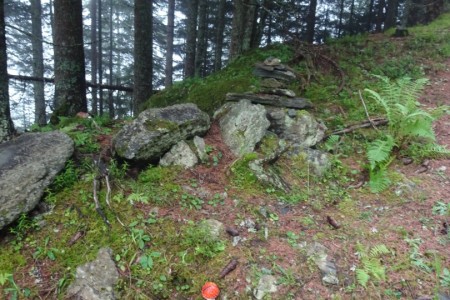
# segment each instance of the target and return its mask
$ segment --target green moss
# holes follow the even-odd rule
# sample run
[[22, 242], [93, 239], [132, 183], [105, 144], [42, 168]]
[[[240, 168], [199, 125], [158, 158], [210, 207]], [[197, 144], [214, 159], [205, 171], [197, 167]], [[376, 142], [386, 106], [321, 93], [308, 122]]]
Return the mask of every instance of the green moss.
[[144, 124], [147, 130], [152, 131], [170, 132], [174, 131], [178, 129], [178, 125], [174, 122], [162, 119], [157, 119], [159, 120], [146, 120]]
[[280, 58], [283, 63], [285, 63], [292, 59], [293, 51], [290, 46], [280, 44], [276, 44], [263, 49], [254, 49], [240, 56], [234, 60], [225, 68], [203, 79], [197, 78], [188, 79], [181, 82], [176, 83], [171, 87], [160, 92], [151, 97], [145, 104], [144, 109], [155, 107], [162, 107], [187, 102], [194, 103], [202, 110], [211, 115], [217, 109], [225, 102], [225, 94], [231, 92], [240, 93], [254, 90], [259, 84], [259, 79], [252, 75], [253, 69], [255, 63], [264, 61], [267, 57], [272, 56]]

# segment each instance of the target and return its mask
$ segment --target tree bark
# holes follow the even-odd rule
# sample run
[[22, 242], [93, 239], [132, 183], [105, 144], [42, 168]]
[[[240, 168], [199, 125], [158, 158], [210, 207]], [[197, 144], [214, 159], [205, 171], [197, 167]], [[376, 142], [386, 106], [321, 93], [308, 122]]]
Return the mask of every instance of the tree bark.
[[[42, 20], [41, 22], [42, 13], [41, 0], [30, 0], [31, 7], [32, 25], [32, 44], [33, 62], [32, 66], [33, 72], [33, 76], [38, 77], [44, 77], [44, 69], [42, 37]], [[42, 126], [46, 125], [47, 122], [46, 117], [46, 109], [44, 87], [44, 82], [40, 81], [33, 82], [33, 87], [35, 106], [35, 124]]]
[[338, 26], [338, 31], [337, 36], [340, 37], [341, 37], [342, 31], [343, 22], [344, 6], [344, 0], [341, 0], [340, 5], [339, 21]]
[[[109, 84], [113, 86], [113, 31], [113, 2], [114, 1], [110, 0], [110, 4], [109, 25]], [[114, 105], [113, 90], [109, 90], [108, 95], [108, 111], [109, 117], [110, 119], [114, 119], [115, 114]]]
[[[103, 84], [103, 40], [102, 13], [102, 0], [98, 0], [98, 54], [98, 80], [99, 84]], [[103, 115], [104, 106], [103, 99], [103, 92], [101, 89], [99, 92], [99, 104], [98, 102], [99, 110], [99, 115]]]
[[167, 33], [166, 53], [165, 76], [165, 87], [167, 88], [173, 85], [173, 68], [174, 34], [174, 20], [175, 4], [175, 0], [168, 0]]
[[[97, 49], [98, 51], [97, 38], [97, 0], [91, 0], [90, 10], [91, 20], [91, 80], [93, 84], [97, 84], [98, 62], [98, 54]], [[97, 88], [92, 88], [92, 114], [97, 116], [98, 112], [98, 92]]]
[[310, 2], [308, 10], [308, 14], [306, 18], [306, 42], [312, 44], [314, 41], [315, 30], [316, 18], [317, 0], [310, 0]]
[[152, 38], [153, 34], [152, 9], [152, 5], [153, 1], [141, 0], [135, 0], [134, 10], [135, 14], [134, 27], [135, 31], [134, 40], [134, 77], [133, 112], [135, 116], [137, 116], [142, 106], [150, 97], [152, 93], [153, 58], [153, 45]]
[[198, 0], [191, 0], [187, 1], [188, 5], [187, 28], [186, 29], [187, 33], [186, 40], [186, 48], [185, 67], [184, 72], [185, 78], [190, 78], [195, 76], [195, 55], [196, 47], [197, 27], [198, 5]]
[[205, 75], [204, 70], [204, 65], [206, 53], [207, 41], [206, 37], [207, 19], [207, 5], [206, 0], [199, 0], [198, 7], [198, 21], [197, 44], [197, 48], [195, 54], [195, 77], [202, 77]]
[[83, 41], [82, 4], [82, 0], [55, 0], [54, 4], [55, 14], [55, 89], [58, 95], [58, 106], [54, 112], [51, 119], [52, 123], [55, 124], [59, 122], [58, 117], [63, 116], [74, 116], [79, 112], [87, 112], [85, 70], [85, 65]]
[[398, 9], [398, 0], [388, 0], [387, 6], [385, 23], [384, 30], [386, 30], [395, 26], [396, 25], [396, 21]]
[[6, 44], [5, 30], [4, 9], [4, 0], [0, 0], [0, 143], [10, 139], [14, 131], [14, 127], [11, 118], [10, 113], [10, 109], [8, 87], [7, 61]]
[[214, 64], [214, 70], [217, 71], [221, 69], [222, 67], [222, 62], [223, 48], [224, 42], [223, 44], [224, 39], [223, 34], [224, 36], [225, 22], [225, 14], [226, 0], [219, 0], [219, 4], [217, 21], [216, 34]]
[[367, 32], [370, 32], [372, 27], [372, 18], [373, 14], [374, 0], [370, 0], [369, 5], [368, 12], [367, 23], [366, 28]]
[[384, 12], [385, 4], [385, 0], [379, 0], [377, 11], [376, 28], [375, 27], [376, 32], [382, 32], [382, 28], [385, 18]]

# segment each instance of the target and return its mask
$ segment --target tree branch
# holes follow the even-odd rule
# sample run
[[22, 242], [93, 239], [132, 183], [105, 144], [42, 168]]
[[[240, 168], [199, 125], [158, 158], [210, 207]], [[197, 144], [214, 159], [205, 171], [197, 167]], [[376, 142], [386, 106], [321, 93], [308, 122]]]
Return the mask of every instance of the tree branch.
[[[94, 84], [89, 82], [85, 82], [88, 87], [103, 89], [109, 90], [113, 90], [129, 92], [133, 92], [133, 88], [132, 87], [113, 85], [98, 84]], [[43, 78], [30, 76], [11, 74], [8, 74], [8, 77], [11, 79], [26, 81], [37, 81], [47, 83], [54, 83], [54, 78], [50, 78], [44, 77]]]

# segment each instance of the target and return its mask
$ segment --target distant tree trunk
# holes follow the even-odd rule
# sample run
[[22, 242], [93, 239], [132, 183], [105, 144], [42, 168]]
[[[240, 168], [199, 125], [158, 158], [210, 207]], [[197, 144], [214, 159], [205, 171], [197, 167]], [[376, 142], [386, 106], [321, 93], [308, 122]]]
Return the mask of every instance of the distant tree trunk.
[[173, 68], [174, 34], [174, 20], [175, 4], [175, 0], [168, 0], [167, 33], [166, 54], [165, 77], [165, 87], [167, 88], [171, 86], [173, 82]]
[[269, 14], [268, 11], [270, 11], [271, 3], [271, 1], [267, 0], [263, 0], [262, 3], [261, 7], [259, 10], [259, 22], [255, 32], [256, 40], [252, 44], [252, 48], [254, 47], [258, 47], [261, 43], [264, 32], [264, 28], [266, 27]]
[[188, 6], [187, 22], [187, 26], [186, 31], [187, 31], [186, 40], [186, 52], [184, 74], [186, 78], [195, 77], [195, 55], [196, 47], [197, 27], [198, 5], [198, 0], [187, 0]]
[[353, 35], [354, 33], [354, 15], [355, 0], [352, 0], [350, 10], [349, 24], [348, 29], [350, 35]]
[[395, 26], [396, 24], [397, 15], [398, 9], [398, 0], [388, 0], [387, 6], [385, 23], [384, 30], [386, 30]]
[[267, 45], [271, 45], [272, 41], [272, 34], [273, 20], [272, 13], [271, 15], [270, 13], [268, 22], [267, 37]]
[[57, 91], [59, 104], [52, 116], [51, 120], [53, 124], [59, 123], [58, 116], [73, 116], [79, 112], [87, 112], [85, 69], [84, 50], [83, 43], [82, 0], [55, 0], [54, 4], [55, 14], [55, 91]]
[[[54, 12], [53, 8], [54, 6], [54, 1], [52, 0], [50, 0], [50, 20], [52, 31], [53, 50], [54, 54], [56, 51], [55, 46], [56, 42], [55, 33], [55, 27]], [[54, 89], [53, 103], [52, 104], [51, 109], [54, 111], [56, 107], [60, 106], [59, 105], [58, 100], [59, 99], [58, 90]]]
[[199, 77], [203, 77], [205, 73], [204, 72], [204, 59], [206, 55], [207, 39], [206, 40], [207, 18], [207, 5], [206, 0], [198, 0], [198, 20], [197, 43], [197, 48], [195, 54], [195, 76]]
[[306, 18], [306, 42], [310, 43], [311, 45], [314, 41], [315, 28], [316, 20], [316, 16], [317, 0], [310, 0], [309, 8], [308, 10], [308, 14]]
[[141, 0], [135, 0], [134, 10], [135, 14], [134, 27], [135, 31], [134, 40], [134, 82], [133, 105], [133, 112], [135, 116], [139, 113], [142, 106], [150, 97], [152, 93], [153, 58], [153, 48], [152, 36], [153, 36], [152, 5], [153, 1]]
[[343, 22], [344, 6], [344, 0], [341, 0], [340, 5], [339, 21], [338, 26], [338, 31], [337, 36], [340, 37], [341, 37], [342, 31]]
[[[42, 9], [40, 0], [30, 0], [31, 7], [32, 25], [32, 43], [33, 63], [32, 67], [33, 71], [33, 76], [38, 77], [44, 77], [44, 69], [42, 37]], [[44, 87], [44, 82], [37, 82], [33, 82], [33, 86], [35, 105], [35, 123], [40, 126], [44, 126], [47, 122], [46, 117], [46, 109]]]
[[374, 0], [370, 0], [369, 5], [368, 12], [367, 23], [366, 28], [367, 32], [370, 32], [372, 28], [372, 20], [373, 14]]
[[[110, 0], [109, 28], [109, 84], [111, 85], [115, 84], [113, 82], [113, 34], [113, 0]], [[115, 113], [114, 107], [113, 90], [109, 90], [108, 95], [108, 109], [109, 117], [110, 119], [114, 119]]]
[[385, 0], [379, 0], [377, 10], [376, 29], [375, 27], [376, 32], [382, 32], [382, 29], [385, 18], [384, 12], [385, 4]]
[[[90, 10], [91, 20], [91, 80], [93, 84], [97, 84], [98, 62], [98, 54], [97, 49], [98, 51], [97, 36], [97, 0], [91, 0]], [[92, 88], [92, 114], [97, 116], [98, 112], [98, 88]]]
[[4, 7], [4, 0], [0, 0], [0, 143], [10, 139], [14, 131], [13, 123], [11, 119], [10, 112], [9, 95], [8, 90], [9, 84], [8, 84], [7, 61], [6, 43], [5, 30]]
[[226, 0], [219, 0], [218, 17], [216, 26], [216, 38], [215, 45], [214, 66], [214, 70], [217, 71], [221, 69], [222, 67], [222, 60], [224, 40], [223, 35], [224, 35], [225, 23], [225, 14]]
[[250, 48], [251, 43], [251, 39], [253, 35], [253, 23], [255, 14], [256, 4], [251, 1], [253, 0], [234, 0], [234, 8], [232, 26], [231, 40], [230, 49], [230, 58], [233, 58], [237, 56]]
[[[103, 84], [103, 40], [102, 13], [102, 0], [98, 0], [98, 54], [98, 80], [99, 84]], [[99, 110], [99, 115], [103, 115], [104, 107], [103, 95], [103, 91], [101, 88], [99, 91], [99, 104], [98, 102]]]

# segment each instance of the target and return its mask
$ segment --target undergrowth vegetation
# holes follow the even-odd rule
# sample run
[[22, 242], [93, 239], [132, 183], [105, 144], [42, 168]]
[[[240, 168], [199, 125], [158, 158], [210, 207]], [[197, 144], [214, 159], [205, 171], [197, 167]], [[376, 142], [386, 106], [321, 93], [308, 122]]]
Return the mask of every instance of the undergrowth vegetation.
[[[95, 259], [100, 248], [111, 247], [120, 278], [115, 290], [121, 299], [199, 299], [202, 285], [207, 281], [216, 281], [228, 299], [247, 299], [264, 274], [276, 276], [279, 290], [271, 299], [298, 299], [300, 290], [312, 299], [320, 299], [319, 291], [327, 290], [333, 299], [390, 299], [413, 298], [412, 289], [436, 296], [441, 290], [450, 288], [449, 257], [435, 249], [423, 249], [430, 244], [449, 250], [450, 234], [436, 236], [443, 226], [441, 220], [450, 215], [450, 203], [443, 197], [418, 220], [408, 220], [424, 230], [435, 243], [426, 244], [411, 227], [391, 226], [389, 210], [425, 200], [419, 191], [409, 192], [421, 179], [404, 180], [391, 166], [398, 164], [398, 158], [409, 157], [418, 163], [427, 158], [449, 158], [449, 150], [437, 143], [432, 125], [434, 121], [449, 110], [445, 106], [429, 109], [419, 104], [418, 97], [425, 86], [427, 73], [444, 69], [443, 62], [450, 57], [450, 15], [444, 15], [430, 25], [411, 28], [409, 38], [391, 39], [390, 33], [347, 37], [303, 50], [308, 59], [299, 60], [292, 45], [280, 44], [252, 51], [230, 62], [228, 67], [204, 79], [196, 78], [177, 83], [171, 88], [154, 95], [147, 104], [146, 108], [193, 102], [210, 114], [224, 103], [226, 92], [257, 91], [260, 80], [251, 75], [254, 64], [270, 56], [277, 57], [301, 74], [298, 82], [289, 86], [298, 96], [310, 99], [315, 105], [312, 114], [322, 120], [328, 129], [326, 140], [317, 147], [330, 154], [330, 169], [322, 176], [315, 175], [304, 156], [283, 157], [273, 164], [275, 173], [290, 183], [291, 191], [284, 192], [260, 183], [249, 167], [250, 162], [276, 150], [277, 139], [269, 136], [259, 147], [259, 153], [252, 153], [231, 162], [223, 170], [224, 154], [212, 145], [207, 145], [208, 158], [200, 165], [207, 172], [187, 171], [175, 167], [135, 166], [109, 157], [108, 165], [112, 188], [111, 206], [105, 205], [107, 194], [104, 180], [98, 196], [108, 224], [97, 214], [93, 193], [93, 180], [99, 176], [94, 161], [105, 147], [104, 137], [113, 135], [122, 124], [105, 118], [63, 119], [59, 128], [49, 126], [38, 130], [62, 130], [74, 140], [76, 153], [46, 192], [43, 198], [47, 213], [23, 215], [2, 234], [0, 257], [0, 298], [15, 299], [64, 298], [67, 287], [73, 281], [77, 267]], [[340, 286], [321, 285], [321, 272], [314, 263], [314, 257], [304, 249], [315, 242], [328, 245], [338, 267]], [[205, 219], [218, 219], [228, 227], [239, 228], [238, 235], [227, 227], [232, 236], [213, 235]], [[387, 125], [358, 129], [342, 134], [340, 130], [368, 119], [387, 119]], [[239, 260], [238, 270], [221, 277], [222, 270], [235, 257]], [[218, 170], [225, 173], [226, 182], [219, 182], [219, 178], [209, 178], [207, 173], [218, 174]], [[325, 61], [317, 52], [330, 59]]]

